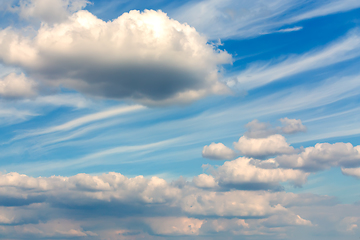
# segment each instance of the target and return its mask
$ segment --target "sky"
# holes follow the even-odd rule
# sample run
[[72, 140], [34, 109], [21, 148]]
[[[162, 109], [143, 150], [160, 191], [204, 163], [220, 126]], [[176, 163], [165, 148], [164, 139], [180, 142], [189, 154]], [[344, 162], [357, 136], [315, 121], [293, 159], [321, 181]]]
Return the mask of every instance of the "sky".
[[350, 240], [360, 238], [360, 2], [356, 0], [177, 0], [173, 1], [163, 0], [1, 0], [0, 5], [0, 239], [161, 239], [242, 239], [249, 240], [302, 239]]

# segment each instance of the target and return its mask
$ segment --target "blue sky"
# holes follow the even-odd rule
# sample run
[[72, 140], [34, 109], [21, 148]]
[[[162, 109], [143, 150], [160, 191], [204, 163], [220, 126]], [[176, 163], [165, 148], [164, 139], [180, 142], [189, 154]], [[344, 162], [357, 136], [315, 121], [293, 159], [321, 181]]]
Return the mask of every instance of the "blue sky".
[[183, 1], [155, 0], [151, 1], [7, 0], [0, 3], [0, 195], [0, 236], [5, 239], [274, 239], [353, 239], [359, 237], [360, 211], [360, 137], [360, 2], [353, 0], [309, 1], [302, 0], [244, 1], [223, 0]]

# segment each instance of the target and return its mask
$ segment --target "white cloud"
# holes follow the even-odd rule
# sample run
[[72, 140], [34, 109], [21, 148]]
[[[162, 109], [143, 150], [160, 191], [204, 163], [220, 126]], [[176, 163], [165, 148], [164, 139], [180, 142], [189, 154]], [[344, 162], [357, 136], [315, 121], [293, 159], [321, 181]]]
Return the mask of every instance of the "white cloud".
[[216, 182], [214, 177], [210, 175], [205, 174], [201, 174], [193, 178], [193, 182], [195, 185], [196, 186], [202, 188], [213, 188], [218, 186], [218, 183]]
[[[303, 169], [307, 171], [315, 171], [327, 169], [331, 167], [342, 167], [349, 168], [356, 167], [360, 166], [360, 146], [354, 146], [350, 143], [345, 143], [339, 142], [334, 144], [324, 143], [318, 143], [313, 147], [308, 147], [304, 149], [301, 153], [297, 154], [278, 156], [274, 159], [278, 162], [280, 167], [293, 168]], [[351, 170], [345, 170], [345, 172], [351, 173]]]
[[82, 9], [90, 2], [86, 0], [20, 0], [17, 6], [14, 6], [10, 9], [13, 11], [18, 12], [19, 16], [23, 18], [28, 19], [35, 18], [48, 23], [55, 23], [63, 21], [67, 19], [70, 14]]
[[105, 22], [86, 11], [79, 11], [75, 13], [62, 23], [51, 26], [43, 24], [38, 31], [36, 36], [32, 38], [23, 35], [10, 29], [0, 31], [0, 58], [5, 64], [20, 66], [30, 76], [44, 83], [74, 89], [90, 95], [109, 98], [137, 100], [145, 104], [158, 105], [190, 102], [210, 94], [221, 94], [229, 92], [228, 88], [219, 81], [219, 65], [231, 63], [232, 59], [228, 53], [218, 50], [212, 45], [207, 44], [207, 39], [198, 33], [194, 28], [171, 19], [164, 13], [160, 11], [147, 10], [140, 12], [135, 10], [123, 14], [113, 21]]
[[243, 136], [237, 141], [239, 142], [234, 142], [234, 147], [241, 152], [244, 156], [259, 158], [264, 158], [270, 156], [285, 154], [290, 154], [296, 152], [296, 150], [286, 142], [286, 140], [284, 136], [277, 134], [262, 138], [250, 138]]
[[318, 7], [312, 10], [311, 10], [299, 15], [292, 18], [291, 19], [292, 22], [295, 22], [303, 20], [321, 16], [324, 16], [336, 13], [345, 12], [350, 10], [355, 9], [360, 7], [360, 3], [356, 0], [333, 0], [331, 1], [327, 1], [326, 4], [318, 6]]
[[360, 168], [341, 168], [342, 173], [345, 175], [352, 176], [360, 179]]
[[37, 95], [36, 85], [38, 85], [32, 80], [27, 78], [23, 73], [19, 74], [14, 73], [10, 73], [4, 77], [0, 78], [0, 95], [1, 97], [10, 98], [26, 98], [33, 97]]
[[239, 186], [240, 188], [245, 186], [250, 189], [263, 188], [269, 188], [279, 186], [279, 182], [290, 182], [295, 185], [300, 186], [306, 183], [308, 174], [303, 172], [299, 170], [287, 169], [276, 168], [270, 169], [263, 169], [251, 164], [252, 159], [246, 158], [239, 158], [232, 161], [225, 162], [222, 166], [219, 166], [213, 174], [216, 176], [216, 180], [223, 186], [229, 185], [233, 187]]
[[225, 216], [229, 217], [233, 216], [242, 217], [262, 217], [278, 213], [279, 212], [288, 211], [284, 207], [279, 204], [275, 205], [271, 205], [269, 201], [270, 195], [264, 192], [233, 191], [229, 192], [200, 192], [193, 193], [183, 197], [181, 204], [182, 206], [182, 210], [190, 214], [208, 216]]
[[[277, 80], [311, 70], [329, 66], [333, 64], [345, 61], [360, 56], [360, 39], [359, 30], [355, 29], [348, 34], [344, 39], [331, 44], [323, 49], [318, 50], [305, 53], [306, 54], [290, 56], [286, 59], [274, 64], [273, 61], [262, 63], [253, 64], [243, 71], [236, 74], [235, 78], [240, 87], [244, 89], [252, 89], [269, 83]], [[229, 80], [229, 84], [232, 85], [234, 80]]]
[[275, 32], [285, 33], [288, 32], [292, 32], [301, 30], [304, 28], [302, 27], [292, 27], [294, 28], [289, 28], [281, 29]]
[[281, 127], [281, 131], [284, 133], [289, 134], [293, 134], [299, 132], [304, 132], [308, 129], [301, 123], [303, 122], [299, 119], [290, 119], [286, 117], [281, 119], [280, 120], [280, 121], [283, 125], [283, 127]]
[[203, 147], [202, 156], [205, 158], [220, 160], [229, 159], [233, 159], [236, 155], [236, 153], [231, 149], [225, 146], [224, 144], [220, 143], [211, 143], [208, 147], [207, 145]]

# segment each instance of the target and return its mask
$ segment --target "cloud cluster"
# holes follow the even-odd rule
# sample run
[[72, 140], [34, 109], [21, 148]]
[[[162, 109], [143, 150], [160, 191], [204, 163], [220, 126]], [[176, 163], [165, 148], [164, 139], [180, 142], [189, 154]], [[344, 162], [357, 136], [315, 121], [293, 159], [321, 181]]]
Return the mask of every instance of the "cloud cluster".
[[204, 146], [202, 153], [202, 156], [205, 158], [213, 159], [217, 160], [228, 159], [233, 159], [236, 155], [236, 153], [231, 149], [225, 146], [224, 144], [220, 143], [212, 143], [208, 146]]
[[82, 10], [76, 12], [64, 21], [53, 25], [43, 24], [33, 38], [8, 28], [0, 31], [0, 59], [4, 64], [19, 67], [29, 76], [34, 79], [53, 86], [59, 86], [76, 90], [89, 95], [117, 99], [131, 99], [150, 105], [158, 105], [178, 103], [186, 103], [196, 100], [209, 94], [223, 94], [229, 91], [227, 87], [219, 81], [221, 64], [231, 63], [232, 57], [225, 51], [217, 50], [214, 46], [207, 43], [207, 39], [190, 26], [169, 18], [166, 14], [160, 11], [146, 10], [142, 12], [134, 10], [123, 14], [113, 21], [105, 22], [95, 16], [89, 12]]
[[[282, 127], [273, 127], [268, 123], [260, 122], [256, 119], [245, 125], [247, 130], [241, 138], [238, 141], [233, 143], [235, 150], [239, 151], [241, 155], [249, 157], [262, 158], [284, 154], [289, 154], [299, 152], [287, 143], [285, 137], [279, 134], [293, 134], [306, 131], [306, 127], [302, 123], [301, 119], [295, 119], [283, 118], [279, 120], [282, 124]], [[218, 160], [229, 160], [234, 158], [240, 154], [221, 143], [212, 143], [203, 147], [202, 156], [206, 158]]]
[[[0, 234], [13, 235], [17, 237], [58, 237], [62, 238], [83, 237], [92, 237], [99, 240], [103, 236], [99, 228], [93, 225], [99, 218], [103, 218], [105, 222], [117, 217], [119, 223], [126, 229], [126, 225], [121, 221], [136, 223], [136, 229], [128, 229], [118, 233], [142, 231], [151, 234], [169, 236], [201, 235], [212, 231], [209, 226], [217, 226], [215, 231], [226, 231], [236, 227], [239, 231], [254, 228], [254, 231], [261, 231], [257, 225], [266, 226], [268, 219], [272, 218], [288, 219], [291, 226], [312, 226], [311, 222], [298, 216], [285, 206], [291, 203], [296, 205], [298, 196], [291, 194], [287, 197], [285, 192], [273, 193], [266, 191], [246, 191], [234, 190], [221, 192], [210, 189], [197, 188], [190, 182], [185, 182], [182, 186], [178, 186], [174, 183], [169, 183], [159, 177], [153, 177], [149, 179], [139, 176], [128, 178], [118, 173], [111, 173], [94, 176], [83, 174], [79, 174], [69, 177], [55, 176], [47, 178], [35, 178], [16, 173], [0, 174], [0, 209], [1, 215], [0, 224], [11, 225], [3, 229]], [[261, 219], [250, 225], [245, 218]], [[222, 218], [230, 217], [234, 219], [230, 221]], [[315, 201], [317, 197], [313, 196], [311, 201]]]
[[[182, 239], [188, 239], [192, 236], [203, 237], [213, 234], [232, 239], [241, 237], [247, 239], [247, 235], [266, 235], [268, 240], [286, 236], [295, 229], [304, 227], [318, 229], [320, 225], [326, 229], [329, 225], [326, 211], [333, 215], [331, 225], [339, 224], [338, 232], [349, 231], [356, 234], [357, 220], [349, 217], [349, 209], [355, 214], [360, 212], [360, 208], [355, 205], [338, 205], [332, 197], [309, 194], [299, 194], [261, 190], [254, 190], [250, 191], [196, 187], [192, 182], [184, 181], [182, 185], [175, 182], [170, 183], [158, 177], [146, 178], [139, 176], [129, 178], [115, 172], [99, 175], [78, 174], [70, 177], [55, 176], [34, 178], [16, 173], [0, 174], [0, 211], [1, 237], [24, 238], [52, 238], [71, 239], [75, 238], [94, 239], [159, 239], [172, 237]], [[337, 206], [340, 210], [333, 212], [326, 210]], [[322, 208], [326, 214], [319, 214]], [[229, 169], [234, 163], [230, 166], [223, 166]], [[321, 215], [323, 220], [318, 221]]]
[[[273, 128], [268, 124], [254, 120], [246, 125], [247, 131], [237, 142], [234, 142], [234, 148], [240, 152], [236, 155], [244, 156], [231, 161], [226, 162], [215, 169], [211, 168], [211, 175], [201, 174], [193, 179], [194, 184], [199, 187], [212, 188], [218, 188], [257, 189], [281, 189], [281, 183], [288, 182], [296, 186], [301, 186], [306, 182], [310, 172], [315, 172], [335, 167], [341, 167], [343, 174], [359, 178], [360, 174], [360, 146], [354, 146], [350, 143], [344, 143], [340, 142], [332, 144], [326, 143], [318, 143], [313, 147], [296, 149], [287, 142], [284, 136], [277, 133], [281, 132], [287, 134], [306, 131], [306, 127], [302, 123], [300, 119], [294, 119], [285, 118], [281, 119], [282, 127]], [[203, 156], [212, 159], [229, 159], [229, 153], [235, 154], [234, 150], [228, 148], [221, 143], [215, 144], [214, 143], [209, 146], [205, 146], [203, 150]]]

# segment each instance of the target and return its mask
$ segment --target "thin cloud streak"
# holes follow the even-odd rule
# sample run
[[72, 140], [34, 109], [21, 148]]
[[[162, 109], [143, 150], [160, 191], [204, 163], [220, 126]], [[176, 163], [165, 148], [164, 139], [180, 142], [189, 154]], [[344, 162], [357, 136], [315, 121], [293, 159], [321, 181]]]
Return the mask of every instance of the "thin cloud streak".
[[247, 90], [256, 88], [277, 80], [304, 72], [328, 66], [348, 60], [353, 59], [360, 56], [360, 36], [359, 31], [357, 28], [347, 35], [347, 37], [330, 45], [323, 49], [310, 52], [301, 55], [288, 57], [286, 60], [276, 64], [271, 64], [271, 62], [264, 64], [254, 64], [244, 71], [233, 75], [227, 82], [230, 87], [235, 85]]
[[[122, 146], [116, 147], [93, 153], [87, 155], [77, 159], [72, 159], [57, 161], [57, 160], [46, 162], [35, 162], [18, 165], [11, 164], [3, 167], [3, 169], [19, 169], [28, 173], [40, 173], [46, 171], [66, 169], [66, 168], [71, 167], [74, 169], [99, 165], [110, 165], [115, 163], [108, 158], [105, 163], [103, 158], [113, 155], [125, 153], [134, 153], [139, 154], [142, 152], [152, 152], [162, 148], [179, 142], [183, 137], [179, 137], [142, 145]], [[120, 163], [119, 159], [115, 161], [118, 165]], [[126, 161], [120, 161], [122, 163], [126, 163]]]
[[336, 1], [330, 1], [328, 4], [322, 5], [315, 9], [304, 13], [294, 17], [290, 19], [291, 22], [295, 22], [299, 21], [328, 15], [338, 13], [349, 11], [353, 9], [356, 9], [360, 7], [360, 2], [356, 0], [338, 0]]
[[87, 115], [70, 121], [60, 125], [32, 132], [14, 137], [11, 141], [13, 141], [21, 139], [28, 137], [41, 135], [62, 131], [67, 131], [78, 127], [89, 123], [105, 119], [116, 116], [121, 114], [125, 114], [131, 112], [143, 109], [145, 109], [145, 107], [141, 105], [134, 105], [132, 106], [123, 106], [116, 108], [108, 110]]
[[333, 14], [352, 10], [360, 7], [360, 2], [355, 0], [348, 0], [324, 1], [321, 3], [315, 1], [311, 2], [304, 0], [299, 0], [255, 1], [215, 0], [204, 0], [202, 1], [191, 1], [183, 5], [182, 7], [169, 12], [174, 18], [187, 23], [193, 26], [201, 32], [205, 33], [210, 39], [230, 39], [228, 38], [238, 39], [249, 38], [267, 33], [275, 33], [275, 30], [287, 25], [295, 23], [304, 20]]

